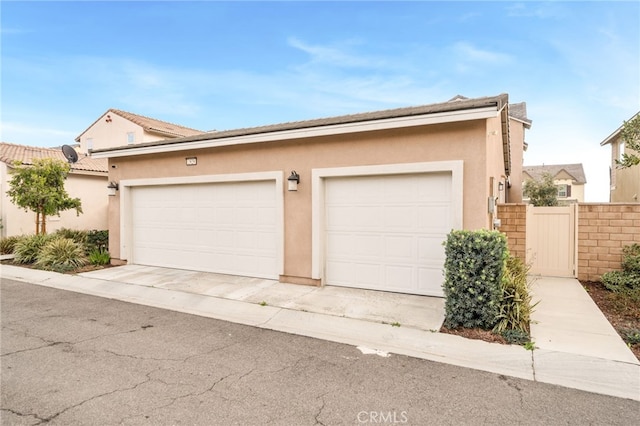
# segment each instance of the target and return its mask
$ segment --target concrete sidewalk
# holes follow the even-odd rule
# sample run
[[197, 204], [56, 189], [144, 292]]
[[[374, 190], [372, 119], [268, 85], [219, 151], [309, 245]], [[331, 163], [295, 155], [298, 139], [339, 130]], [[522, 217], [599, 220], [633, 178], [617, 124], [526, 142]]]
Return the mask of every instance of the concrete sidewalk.
[[436, 332], [443, 322], [444, 310], [443, 299], [335, 287], [311, 287], [283, 284], [275, 281], [169, 269], [129, 265], [75, 275], [68, 275], [6, 265], [2, 265], [2, 277], [45, 286], [162, 308], [357, 346], [364, 350], [400, 354], [440, 362], [640, 401], [640, 364], [576, 279], [536, 278], [533, 285], [534, 299], [541, 301], [533, 314], [532, 337], [537, 349], [530, 352], [519, 346], [494, 344]]

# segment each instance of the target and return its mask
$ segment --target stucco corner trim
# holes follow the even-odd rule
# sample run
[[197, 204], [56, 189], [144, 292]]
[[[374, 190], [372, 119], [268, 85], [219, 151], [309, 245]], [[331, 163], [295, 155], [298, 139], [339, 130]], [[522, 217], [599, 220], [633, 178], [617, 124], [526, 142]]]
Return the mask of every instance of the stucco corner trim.
[[330, 168], [312, 169], [312, 265], [311, 278], [323, 281], [324, 275], [324, 250], [323, 225], [325, 220], [324, 215], [324, 180], [333, 177], [368, 176], [446, 172], [450, 172], [452, 177], [451, 221], [454, 229], [462, 229], [463, 225], [463, 173], [464, 163], [462, 159], [450, 161], [409, 163]]

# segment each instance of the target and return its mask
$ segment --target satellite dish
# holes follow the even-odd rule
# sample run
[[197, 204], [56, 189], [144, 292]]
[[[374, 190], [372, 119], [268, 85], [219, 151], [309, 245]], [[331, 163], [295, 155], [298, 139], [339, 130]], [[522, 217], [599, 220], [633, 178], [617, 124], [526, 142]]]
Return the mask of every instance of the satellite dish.
[[78, 155], [74, 148], [68, 145], [64, 145], [63, 144], [62, 149], [63, 154], [70, 164], [72, 164], [78, 161]]

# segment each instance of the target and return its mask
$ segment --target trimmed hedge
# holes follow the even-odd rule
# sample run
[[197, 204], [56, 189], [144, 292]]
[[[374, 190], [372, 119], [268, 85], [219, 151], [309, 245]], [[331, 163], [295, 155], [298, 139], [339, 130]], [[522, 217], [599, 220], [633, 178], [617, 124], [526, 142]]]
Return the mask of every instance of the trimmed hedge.
[[469, 328], [479, 328], [490, 330], [496, 325], [499, 316], [502, 292], [501, 281], [505, 262], [508, 256], [507, 241], [506, 236], [499, 231], [479, 230], [475, 231], [459, 230], [453, 230], [447, 237], [445, 244], [445, 280], [443, 287], [446, 299], [445, 304], [445, 326], [452, 329], [460, 327]]

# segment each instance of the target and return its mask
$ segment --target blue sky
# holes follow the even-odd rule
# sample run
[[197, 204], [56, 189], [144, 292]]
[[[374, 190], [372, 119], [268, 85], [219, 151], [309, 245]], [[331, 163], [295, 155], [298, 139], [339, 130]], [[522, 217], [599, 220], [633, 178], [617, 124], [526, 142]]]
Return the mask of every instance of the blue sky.
[[608, 201], [609, 150], [598, 144], [640, 109], [640, 2], [482, 2], [209, 2], [117, 2], [1, 2], [1, 140], [6, 142], [47, 147], [70, 143], [108, 108], [117, 108], [203, 130], [220, 130], [441, 102], [458, 94], [475, 97], [509, 93], [511, 102], [526, 102], [533, 125], [525, 137], [529, 145], [524, 164], [583, 163], [587, 177], [587, 201]]

